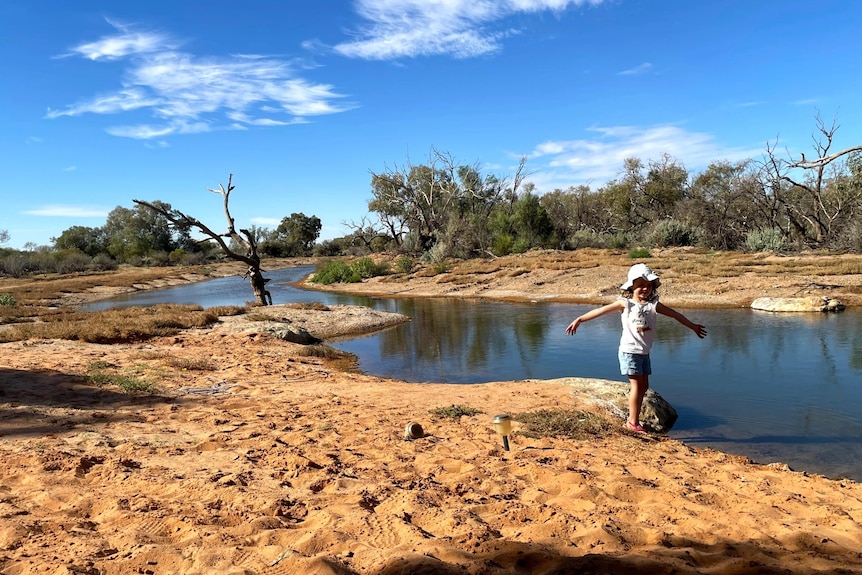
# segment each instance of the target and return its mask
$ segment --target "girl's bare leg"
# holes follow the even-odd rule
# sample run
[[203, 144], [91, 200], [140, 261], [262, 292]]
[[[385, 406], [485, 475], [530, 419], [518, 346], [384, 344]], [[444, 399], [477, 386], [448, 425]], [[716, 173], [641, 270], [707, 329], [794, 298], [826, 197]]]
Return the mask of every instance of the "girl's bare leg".
[[629, 397], [629, 413], [628, 422], [634, 425], [639, 425], [639, 417], [645, 393], [649, 387], [648, 375], [628, 375], [631, 386]]

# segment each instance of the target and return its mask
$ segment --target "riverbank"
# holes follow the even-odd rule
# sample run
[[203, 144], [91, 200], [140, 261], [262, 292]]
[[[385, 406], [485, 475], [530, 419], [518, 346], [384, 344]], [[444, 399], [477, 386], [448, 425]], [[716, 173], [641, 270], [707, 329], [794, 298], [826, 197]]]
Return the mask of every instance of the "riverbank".
[[647, 263], [661, 278], [661, 301], [673, 307], [688, 308], [724, 308], [749, 307], [754, 300], [765, 296], [784, 298], [825, 297], [840, 301], [847, 306], [862, 306], [862, 256], [810, 254], [795, 255], [720, 253], [684, 248], [652, 250], [650, 257], [634, 260], [625, 252], [587, 249], [572, 252], [538, 251], [486, 260], [472, 260], [419, 267], [411, 273], [382, 275], [354, 284], [304, 284], [312, 289], [394, 297], [462, 297], [522, 301], [552, 301], [596, 304], [609, 302], [616, 298], [630, 266], [638, 260]]
[[[862, 485], [850, 480], [829, 479], [778, 465], [767, 465], [662, 438], [617, 432], [583, 439], [523, 436], [517, 421], [506, 452], [490, 421], [496, 413], [585, 408], [562, 381], [499, 382], [479, 385], [408, 384], [339, 370], [335, 359], [254, 331], [230, 328], [225, 324], [138, 343], [100, 345], [61, 340], [12, 342], [0, 345], [0, 493], [0, 573], [366, 574], [427, 573], [715, 573], [850, 573], [862, 570]], [[521, 298], [538, 293], [566, 298], [614, 297], [600, 291], [618, 286], [623, 260], [604, 272], [591, 267], [545, 270], [558, 279], [503, 266], [495, 271], [473, 271], [458, 284], [455, 271], [413, 278], [390, 277], [347, 287], [370, 294], [384, 286], [412, 296], [438, 286]], [[663, 301], [679, 306], [689, 281], [704, 274], [681, 272], [656, 260], [651, 263], [667, 282]], [[156, 392], [129, 394], [112, 385], [95, 385], [92, 373], [135, 376], [155, 383]], [[774, 283], [776, 291], [799, 289], [783, 283], [839, 284], [838, 275], [788, 274], [756, 280]], [[276, 308], [279, 318], [297, 322], [311, 332], [321, 329], [288, 309]], [[404, 427], [410, 420], [422, 424], [424, 437], [405, 442]], [[477, 410], [457, 417], [443, 417], [440, 409], [456, 405]], [[344, 320], [317, 309], [320, 325], [338, 326]], [[842, 292], [852, 296], [855, 282], [842, 280]]]

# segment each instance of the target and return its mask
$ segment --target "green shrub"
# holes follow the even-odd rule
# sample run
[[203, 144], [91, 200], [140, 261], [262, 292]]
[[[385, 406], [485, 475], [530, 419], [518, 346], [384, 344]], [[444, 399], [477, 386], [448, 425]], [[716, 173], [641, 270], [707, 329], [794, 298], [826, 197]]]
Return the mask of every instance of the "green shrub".
[[623, 249], [627, 247], [632, 243], [629, 237], [623, 232], [619, 232], [615, 234], [607, 235], [607, 245], [606, 247], [614, 249]]
[[608, 242], [606, 237], [600, 234], [590, 230], [583, 229], [575, 232], [567, 239], [567, 247], [571, 249], [588, 248], [603, 248], [607, 247]]
[[334, 260], [326, 263], [321, 270], [316, 273], [309, 281], [313, 283], [320, 283], [326, 285], [334, 283], [357, 283], [361, 281], [360, 275], [351, 267], [341, 260]]
[[511, 249], [511, 253], [520, 254], [527, 252], [531, 247], [529, 240], [525, 238], [517, 238], [512, 245]]
[[380, 264], [375, 263], [371, 257], [361, 257], [353, 262], [349, 267], [358, 274], [360, 278], [366, 279], [384, 274], [386, 270], [385, 266]]
[[773, 228], [766, 228], [762, 229], [757, 229], [749, 231], [746, 237], [745, 243], [746, 251], [751, 252], [777, 252], [782, 250], [785, 246], [785, 242], [783, 234], [779, 229]]
[[410, 257], [406, 255], [403, 255], [395, 260], [394, 265], [395, 270], [399, 273], [410, 273], [413, 269], [415, 264], [414, 260]]
[[672, 219], [661, 220], [654, 228], [650, 236], [651, 243], [658, 247], [687, 246], [694, 246], [699, 244], [703, 237], [703, 233], [701, 229], [678, 220]]
[[97, 271], [117, 270], [120, 264], [108, 254], [98, 254], [93, 257], [90, 267], [90, 269]]
[[511, 253], [514, 243], [514, 239], [511, 235], [505, 234], [501, 234], [494, 237], [492, 250], [495, 256], [501, 257]]
[[646, 248], [641, 247], [632, 248], [629, 252], [629, 259], [637, 259], [648, 258], [652, 257], [650, 251]]
[[0, 306], [13, 307], [17, 305], [17, 303], [15, 299], [12, 295], [8, 294], [0, 294]]

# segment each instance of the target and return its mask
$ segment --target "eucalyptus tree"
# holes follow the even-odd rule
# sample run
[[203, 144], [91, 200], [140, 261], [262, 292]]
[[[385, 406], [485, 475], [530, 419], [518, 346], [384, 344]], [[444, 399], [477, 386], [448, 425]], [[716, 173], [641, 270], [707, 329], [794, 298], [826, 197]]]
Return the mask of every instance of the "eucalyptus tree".
[[415, 251], [426, 252], [437, 245], [438, 251], [458, 252], [465, 256], [487, 251], [490, 240], [488, 229], [488, 217], [506, 196], [516, 197], [525, 176], [523, 157], [512, 180], [491, 175], [483, 176], [476, 165], [458, 164], [450, 153], [432, 149], [427, 165], [414, 165], [409, 162], [403, 167], [396, 166], [381, 173], [372, 173], [372, 198], [368, 204], [369, 211], [377, 213], [385, 228], [391, 231], [396, 239], [400, 236], [415, 237]]
[[108, 237], [105, 227], [72, 226], [65, 230], [58, 236], [51, 239], [54, 249], [59, 250], [76, 249], [92, 257], [100, 254], [104, 254], [108, 253]]
[[703, 241], [710, 248], [725, 250], [736, 250], [743, 247], [749, 230], [767, 227], [758, 205], [752, 199], [757, 197], [759, 186], [758, 175], [750, 160], [733, 163], [725, 161], [713, 162], [701, 173], [694, 178], [687, 198], [676, 205], [675, 218], [703, 230]]
[[[155, 252], [170, 253], [177, 245], [177, 238], [188, 234], [188, 230], [180, 227], [173, 229], [168, 219], [160, 212], [146, 209], [141, 205], [131, 209], [118, 206], [108, 214], [102, 231], [107, 241], [107, 251], [119, 261], [127, 262], [135, 258], [143, 258]], [[166, 212], [170, 210], [170, 205], [163, 202], [155, 202], [161, 211]]]
[[293, 213], [288, 217], [283, 218], [274, 232], [267, 237], [267, 245], [272, 246], [272, 252], [266, 250], [267, 254], [283, 257], [308, 256], [312, 254], [313, 248], [322, 228], [321, 220], [315, 216], [307, 216], [303, 213]]
[[672, 216], [676, 203], [686, 197], [688, 185], [688, 171], [669, 155], [665, 154], [657, 161], [651, 161], [646, 165], [638, 158], [628, 158], [624, 160], [623, 168], [618, 178], [610, 181], [598, 190], [603, 204], [607, 206], [616, 229], [611, 231], [636, 232], [645, 229], [648, 225]]

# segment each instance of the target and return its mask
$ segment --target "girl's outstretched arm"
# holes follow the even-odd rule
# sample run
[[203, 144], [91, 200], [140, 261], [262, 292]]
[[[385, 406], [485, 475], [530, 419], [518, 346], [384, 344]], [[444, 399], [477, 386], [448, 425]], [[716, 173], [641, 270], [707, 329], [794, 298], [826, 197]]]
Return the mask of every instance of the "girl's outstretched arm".
[[707, 335], [707, 331], [704, 325], [696, 324], [687, 319], [684, 315], [669, 307], [659, 302], [656, 307], [657, 313], [673, 318], [683, 325], [694, 331], [697, 336], [702, 339]]
[[581, 323], [591, 320], [615, 311], [622, 311], [625, 302], [621, 299], [599, 308], [596, 308], [576, 318], [566, 329], [566, 333], [573, 336]]

